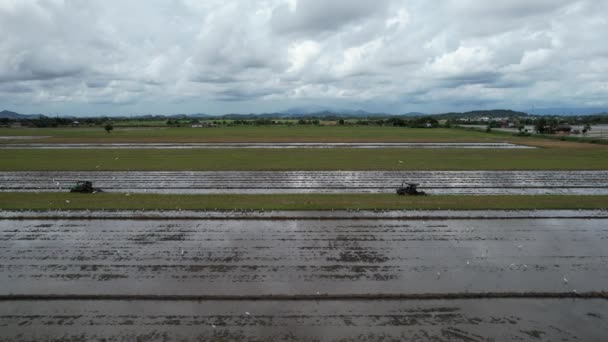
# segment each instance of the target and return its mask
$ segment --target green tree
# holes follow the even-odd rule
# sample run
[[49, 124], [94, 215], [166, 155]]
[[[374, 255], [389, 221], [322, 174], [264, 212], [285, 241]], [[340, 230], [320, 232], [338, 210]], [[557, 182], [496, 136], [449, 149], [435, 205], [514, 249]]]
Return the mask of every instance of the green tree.
[[111, 133], [111, 132], [114, 128], [112, 123], [106, 123], [104, 127], [104, 129], [105, 129], [107, 133]]
[[547, 125], [547, 121], [545, 118], [541, 118], [537, 120], [535, 124], [535, 131], [538, 133], [542, 134], [546, 132]]
[[588, 123], [586, 123], [582, 131], [583, 134], [585, 135], [592, 129], [590, 124]]

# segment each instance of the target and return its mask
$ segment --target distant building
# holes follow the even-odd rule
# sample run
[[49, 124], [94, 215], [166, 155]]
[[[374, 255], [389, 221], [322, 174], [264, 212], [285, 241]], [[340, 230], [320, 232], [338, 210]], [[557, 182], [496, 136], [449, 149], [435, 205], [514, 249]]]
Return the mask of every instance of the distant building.
[[570, 134], [572, 130], [572, 128], [570, 125], [564, 124], [560, 124], [555, 128], [555, 132], [559, 134]]
[[200, 123], [192, 124], [191, 127], [194, 128], [201, 128], [211, 127], [215, 127], [219, 126], [215, 124], [210, 122], [202, 122], [204, 123]]

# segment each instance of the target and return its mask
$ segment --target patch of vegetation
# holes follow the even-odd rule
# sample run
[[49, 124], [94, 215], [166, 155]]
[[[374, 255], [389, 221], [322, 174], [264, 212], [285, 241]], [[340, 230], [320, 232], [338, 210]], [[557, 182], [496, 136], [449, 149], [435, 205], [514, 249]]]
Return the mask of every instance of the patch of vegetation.
[[491, 170], [608, 170], [608, 149], [602, 147], [594, 148], [568, 149], [564, 148], [520, 149], [332, 149], [153, 149], [60, 149], [56, 150], [14, 149], [0, 150], [0, 171], [20, 171], [71, 170], [90, 171], [183, 170], [218, 171], [233, 170]]
[[577, 196], [555, 195], [523, 196], [518, 195], [496, 196], [463, 196], [457, 195], [410, 197], [402, 197], [392, 194], [284, 194], [262, 195], [180, 195], [105, 193], [91, 194], [57, 193], [0, 193], [0, 209], [9, 210], [29, 209], [36, 210], [62, 209], [66, 210], [103, 209], [123, 209], [168, 210], [172, 209], [193, 210], [294, 210], [385, 209], [448, 209], [459, 210], [492, 209], [608, 209], [608, 196]]
[[441, 128], [413, 128], [389, 126], [369, 126], [361, 125], [357, 126], [341, 125], [330, 126], [310, 125], [280, 126], [263, 126], [205, 127], [201, 128], [177, 127], [122, 128], [115, 124], [113, 134], [105, 134], [105, 130], [94, 127], [46, 128], [20, 128], [2, 129], [1, 136], [48, 136], [52, 138], [37, 139], [35, 143], [129, 143], [212, 142], [369, 142], [489, 142], [504, 141], [505, 136], [488, 134], [479, 132]]

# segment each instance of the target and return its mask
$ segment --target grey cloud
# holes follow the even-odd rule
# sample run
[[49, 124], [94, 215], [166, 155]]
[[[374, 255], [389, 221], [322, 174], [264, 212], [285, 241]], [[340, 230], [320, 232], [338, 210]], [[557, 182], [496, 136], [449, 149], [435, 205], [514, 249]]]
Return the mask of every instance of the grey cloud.
[[272, 25], [276, 32], [283, 33], [310, 33], [314, 34], [329, 31], [335, 31], [348, 24], [356, 22], [377, 14], [385, 12], [390, 1], [384, 0], [371, 1], [367, 0], [334, 0], [330, 1], [320, 0], [308, 0], [304, 1], [298, 1], [293, 11], [288, 4], [283, 4], [275, 9], [272, 16]]
[[569, 4], [573, 4], [571, 0], [536, 0], [532, 1], [526, 0], [498, 0], [488, 1], [466, 0], [452, 2], [452, 7], [457, 9], [461, 12], [466, 12], [478, 15], [497, 17], [513, 17], [522, 18], [540, 15], [556, 11]]
[[477, 72], [475, 73], [468, 73], [442, 78], [441, 81], [444, 87], [451, 87], [449, 88], [457, 87], [462, 85], [487, 84], [492, 84], [497, 82], [501, 78], [501, 74], [498, 72]]
[[11, 93], [29, 93], [33, 91], [34, 90], [30, 87], [17, 84], [3, 84], [5, 85], [0, 85], [0, 92]]

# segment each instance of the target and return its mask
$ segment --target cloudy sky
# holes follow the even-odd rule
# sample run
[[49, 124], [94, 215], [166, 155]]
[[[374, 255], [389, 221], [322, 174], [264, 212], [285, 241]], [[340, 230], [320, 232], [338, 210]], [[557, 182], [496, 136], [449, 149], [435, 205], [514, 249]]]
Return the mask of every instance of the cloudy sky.
[[279, 111], [292, 107], [325, 106], [397, 113], [416, 111], [432, 112], [498, 108], [525, 109], [547, 107], [608, 107], [608, 0], [217, 0], [0, 0], [0, 108], [26, 113], [56, 113], [73, 115], [259, 112]]

